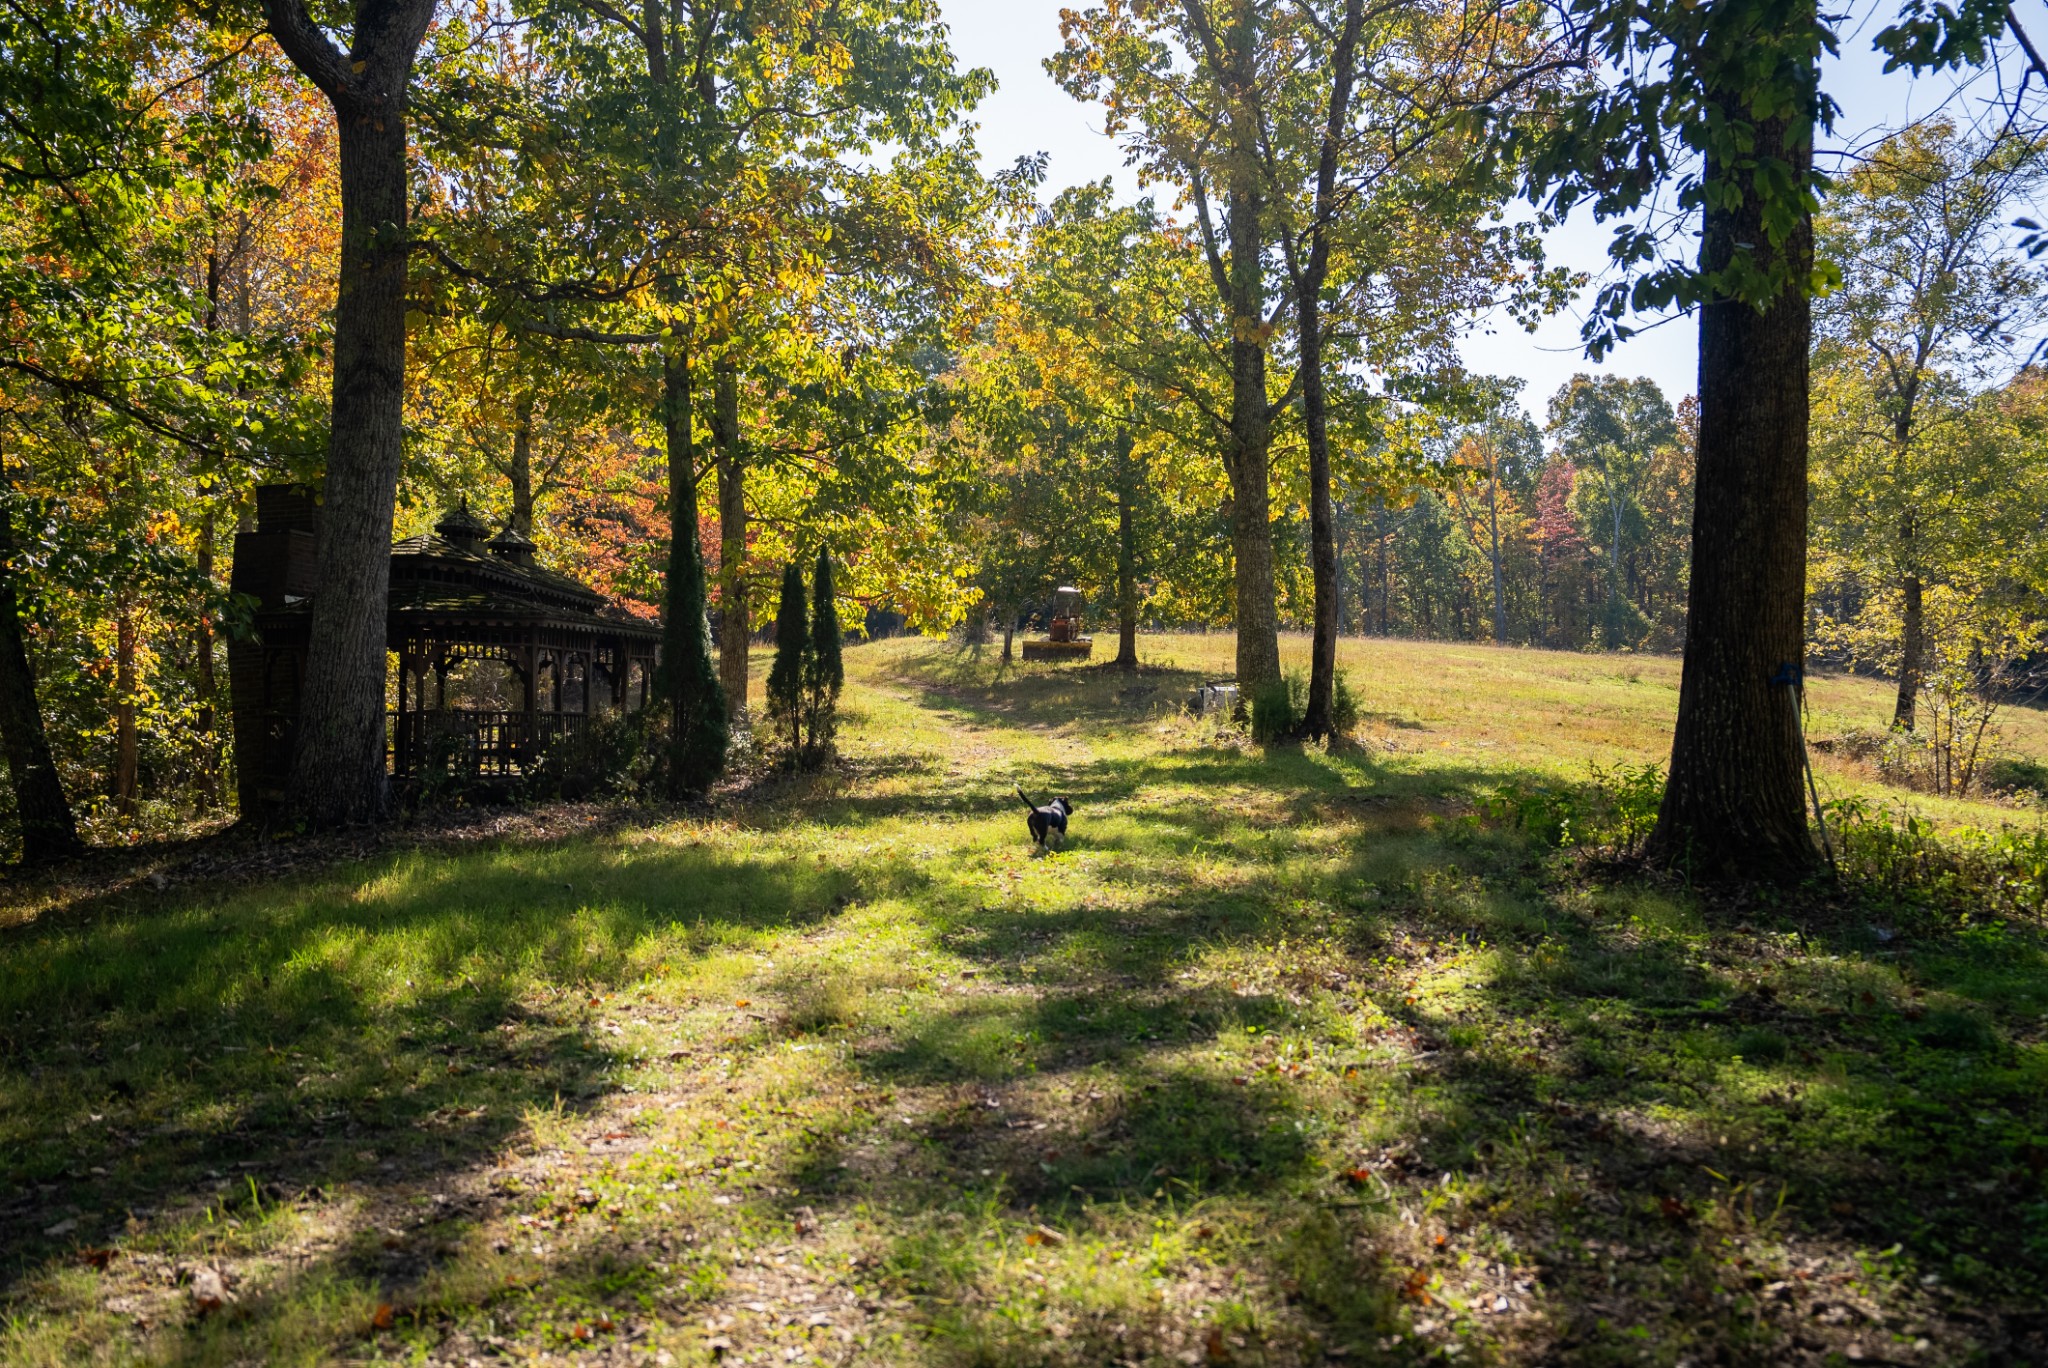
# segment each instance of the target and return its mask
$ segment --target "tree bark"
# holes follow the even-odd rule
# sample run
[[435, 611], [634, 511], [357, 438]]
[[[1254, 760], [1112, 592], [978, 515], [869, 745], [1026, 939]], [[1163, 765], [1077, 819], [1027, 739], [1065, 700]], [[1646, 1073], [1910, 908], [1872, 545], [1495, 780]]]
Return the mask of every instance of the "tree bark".
[[720, 563], [718, 579], [720, 595], [719, 671], [729, 716], [736, 719], [746, 713], [750, 635], [749, 596], [746, 576], [747, 516], [745, 493], [745, 460], [741, 445], [738, 371], [730, 361], [721, 360], [715, 365], [712, 424], [717, 456], [717, 483], [720, 527]]
[[269, 31], [295, 65], [327, 95], [336, 114], [342, 222], [337, 300], [334, 317], [331, 423], [310, 637], [286, 805], [307, 822], [344, 823], [377, 819], [385, 810], [384, 719], [390, 546], [399, 471], [406, 348], [405, 325], [408, 183], [405, 103], [413, 62], [435, 7], [434, 0], [358, 0], [351, 51], [345, 56], [308, 16], [303, 0], [263, 0]]
[[1499, 484], [1498, 457], [1496, 454], [1489, 482], [1488, 507], [1489, 535], [1489, 556], [1491, 572], [1493, 632], [1495, 644], [1506, 644], [1506, 622], [1504, 596], [1504, 578], [1498, 514], [1498, 496]]
[[1311, 563], [1313, 583], [1313, 625], [1309, 692], [1298, 732], [1308, 740], [1330, 735], [1335, 682], [1337, 622], [1335, 523], [1322, 360], [1323, 349], [1319, 301], [1320, 283], [1303, 282], [1296, 295], [1303, 405], [1309, 460]]
[[[196, 621], [194, 686], [197, 699], [195, 722], [197, 755], [198, 792], [202, 811], [220, 807], [220, 758], [215, 732], [217, 683], [214, 658], [214, 629], [210, 603], [202, 599]], [[214, 585], [216, 520], [211, 510], [201, 520], [197, 552], [197, 571], [205, 592], [210, 596]]]
[[[1809, 870], [1815, 857], [1804, 808], [1795, 681], [1803, 668], [1810, 304], [1804, 285], [1812, 264], [1811, 217], [1804, 219], [1781, 248], [1793, 283], [1764, 311], [1732, 299], [1713, 299], [1700, 308], [1697, 475], [1686, 643], [1669, 781], [1647, 854], [1651, 861], [1707, 879], [1791, 879]], [[1738, 244], [1767, 244], [1757, 189], [1750, 177], [1739, 205], [1706, 211], [1701, 266], [1711, 273], [1727, 266]], [[1779, 158], [1802, 172], [1811, 160], [1811, 128], [1802, 115], [1757, 124], [1756, 158]], [[1738, 98], [1720, 95], [1730, 121], [1750, 118]]]
[[1332, 57], [1332, 85], [1321, 138], [1312, 212], [1306, 234], [1308, 249], [1305, 260], [1299, 257], [1290, 238], [1287, 257], [1295, 295], [1303, 410], [1309, 458], [1313, 630], [1309, 690], [1298, 733], [1311, 740], [1332, 734], [1338, 624], [1336, 532], [1324, 381], [1321, 292], [1328, 273], [1340, 144], [1348, 127], [1356, 45], [1362, 22], [1363, 0], [1347, 0]]
[[132, 817], [136, 811], [139, 781], [139, 752], [135, 706], [137, 630], [131, 597], [123, 592], [116, 595], [115, 704], [115, 777], [113, 798], [117, 812], [124, 817]]
[[512, 528], [522, 536], [532, 538], [534, 522], [534, 502], [531, 449], [533, 422], [534, 396], [530, 390], [522, 390], [515, 403], [515, 420], [510, 467], [510, 480], [512, 487]]
[[[1924, 619], [1924, 586], [1919, 574], [1909, 571], [1902, 581], [1903, 603], [1901, 638], [1901, 657], [1892, 727], [1909, 733], [1915, 730], [1917, 717], [1917, 696], [1924, 673], [1925, 638]], [[1914, 532], [1913, 514], [1908, 513], [1902, 528], [1902, 542], [1910, 554]]]
[[670, 717], [666, 782], [672, 796], [687, 797], [702, 794], [723, 772], [729, 735], [723, 694], [711, 657], [699, 523], [693, 422], [694, 390], [689, 357], [677, 346], [664, 359], [663, 420], [668, 455], [670, 546], [663, 619], [663, 650], [656, 689]]
[[[22, 865], [41, 865], [82, 853], [83, 846], [50, 749], [26, 646], [15, 582], [15, 541], [11, 506], [0, 501], [0, 745], [4, 745], [22, 838]], [[0, 496], [12, 495], [12, 478], [0, 457]]]
[[1140, 604], [1136, 575], [1136, 538], [1134, 520], [1135, 485], [1136, 473], [1133, 460], [1134, 440], [1127, 428], [1118, 433], [1117, 466], [1118, 532], [1117, 559], [1118, 652], [1115, 663], [1124, 673], [1135, 673], [1138, 667], [1136, 640]]
[[1230, 278], [1235, 335], [1230, 348], [1233, 390], [1230, 438], [1225, 462], [1231, 485], [1236, 633], [1235, 674], [1246, 692], [1281, 679], [1277, 638], [1277, 612], [1270, 507], [1270, 448], [1272, 432], [1267, 393], [1267, 354], [1264, 342], [1255, 335], [1264, 310], [1261, 256], [1263, 203], [1255, 189], [1241, 188], [1232, 191], [1228, 213], [1231, 243]]

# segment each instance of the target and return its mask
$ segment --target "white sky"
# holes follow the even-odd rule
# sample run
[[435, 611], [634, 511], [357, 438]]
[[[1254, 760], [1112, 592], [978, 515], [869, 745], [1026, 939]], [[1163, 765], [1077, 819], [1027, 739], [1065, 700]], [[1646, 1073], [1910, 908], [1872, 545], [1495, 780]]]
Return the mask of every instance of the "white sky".
[[[1086, 0], [940, 0], [960, 64], [993, 70], [1000, 87], [979, 109], [978, 147], [991, 171], [1035, 151], [1049, 153], [1047, 197], [1068, 186], [1112, 174], [1124, 196], [1136, 194], [1136, 182], [1116, 144], [1102, 133], [1101, 108], [1071, 100], [1046, 73], [1041, 62], [1059, 48], [1058, 10]], [[1480, 324], [1464, 345], [1465, 362], [1476, 371], [1524, 378], [1523, 401], [1540, 423], [1547, 398], [1578, 370], [1654, 378], [1674, 403], [1694, 390], [1696, 328], [1684, 317], [1640, 334], [1596, 366], [1584, 358], [1578, 343], [1579, 315], [1569, 312], [1551, 318], [1532, 336], [1505, 319]], [[1992, 77], [1981, 75], [1960, 90], [1954, 77], [1930, 77], [1916, 82], [1902, 73], [1885, 76], [1868, 43], [1885, 21], [1870, 16], [1896, 12], [1896, 2], [1855, 0], [1857, 21], [1841, 29], [1843, 56], [1830, 64], [1823, 85], [1842, 107], [1834, 138], [1822, 150], [1866, 146], [1874, 129], [1900, 126], [1950, 100], [1960, 120], [1976, 116], [1992, 87]], [[1551, 235], [1551, 260], [1598, 273], [1611, 229], [1582, 214]]]

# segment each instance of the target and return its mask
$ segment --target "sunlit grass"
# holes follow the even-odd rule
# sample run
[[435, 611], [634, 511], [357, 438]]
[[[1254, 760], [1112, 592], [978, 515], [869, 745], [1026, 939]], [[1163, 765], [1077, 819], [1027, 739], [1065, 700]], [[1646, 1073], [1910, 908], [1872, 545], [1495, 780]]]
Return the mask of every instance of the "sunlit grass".
[[[1147, 639], [1154, 670], [996, 669], [993, 655], [910, 641], [854, 649], [842, 772], [768, 781], [706, 813], [542, 844], [412, 852], [241, 892], [135, 892], [45, 909], [0, 949], [0, 1361], [59, 1364], [581, 1359], [982, 1364], [1407, 1362], [1454, 1350], [1465, 1362], [1785, 1362], [1856, 1353], [1908, 1362], [2026, 1361], [2029, 1308], [2048, 1295], [2048, 967], [2038, 926], [1936, 926], [1885, 942], [1841, 905], [1703, 905], [1675, 887], [1605, 880], [1481, 816], [1480, 798], [1507, 783], [1583, 783], [1590, 765], [1662, 759], [1675, 700], [1676, 662], [1391, 642], [1343, 644], [1369, 717], [1361, 747], [1260, 752], [1178, 708], [1194, 681], [1228, 672], [1228, 637]], [[1815, 728], [1881, 725], [1889, 701], [1875, 680], [1816, 680]], [[1076, 799], [1073, 840], [1049, 857], [1028, 849], [1013, 785]], [[2032, 822], [2022, 809], [1910, 799], [1947, 820]], [[1854, 768], [1822, 766], [1829, 785], [1895, 799]], [[230, 1298], [210, 1308], [193, 1291], [217, 1273]]]

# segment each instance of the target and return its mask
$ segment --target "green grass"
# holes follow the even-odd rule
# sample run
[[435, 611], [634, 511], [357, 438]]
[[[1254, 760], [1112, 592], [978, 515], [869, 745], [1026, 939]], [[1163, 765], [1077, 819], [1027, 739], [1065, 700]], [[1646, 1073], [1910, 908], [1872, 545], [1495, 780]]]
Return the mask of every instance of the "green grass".
[[[1483, 814], [1503, 786], [1584, 784], [1589, 765], [1661, 759], [1675, 698], [1675, 662], [1407, 643], [1344, 643], [1369, 719], [1357, 748], [1260, 752], [1175, 710], [1198, 677], [1227, 671], [1227, 637], [1147, 639], [1156, 670], [1013, 669], [930, 642], [888, 642], [850, 651], [844, 769], [813, 779], [766, 779], [702, 814], [537, 843], [416, 851], [248, 890], [135, 889], [80, 902], [45, 889], [0, 940], [0, 1363], [500, 1362], [1046, 1364], [2030, 1362], [2048, 1356], [2048, 967], [2039, 925], [1921, 920], [1887, 939], [1841, 897], [1708, 905], [1663, 885], [1614, 878]], [[1012, 784], [1076, 800], [1073, 841], [1046, 858], [1028, 850]], [[1881, 684], [1816, 680], [1815, 730], [1883, 722]], [[1940, 822], [2034, 822], [2028, 811], [1911, 798]], [[1860, 771], [1822, 761], [1832, 791], [1898, 802]], [[2038, 764], [2048, 727], [2017, 715], [2014, 756]]]

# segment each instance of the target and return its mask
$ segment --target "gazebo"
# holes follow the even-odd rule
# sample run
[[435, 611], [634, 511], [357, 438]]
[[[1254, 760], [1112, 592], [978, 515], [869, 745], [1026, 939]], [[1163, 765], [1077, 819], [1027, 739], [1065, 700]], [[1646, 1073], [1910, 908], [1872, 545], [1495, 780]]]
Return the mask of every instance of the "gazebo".
[[[392, 550], [386, 638], [397, 667], [388, 687], [387, 764], [395, 782], [411, 780], [429, 760], [473, 775], [512, 778], [526, 772], [550, 743], [579, 729], [595, 711], [644, 707], [657, 659], [659, 626], [627, 615], [594, 590], [536, 564], [533, 542], [509, 528], [495, 535], [464, 506], [448, 512], [430, 533], [398, 542]], [[279, 802], [289, 765], [310, 632], [319, 508], [309, 493], [291, 486], [266, 486], [257, 491], [257, 528], [237, 535], [230, 589], [255, 599], [254, 638], [230, 643], [229, 665], [241, 807], [248, 814]], [[450, 706], [450, 674], [478, 661], [502, 662], [511, 683], [506, 696]]]

